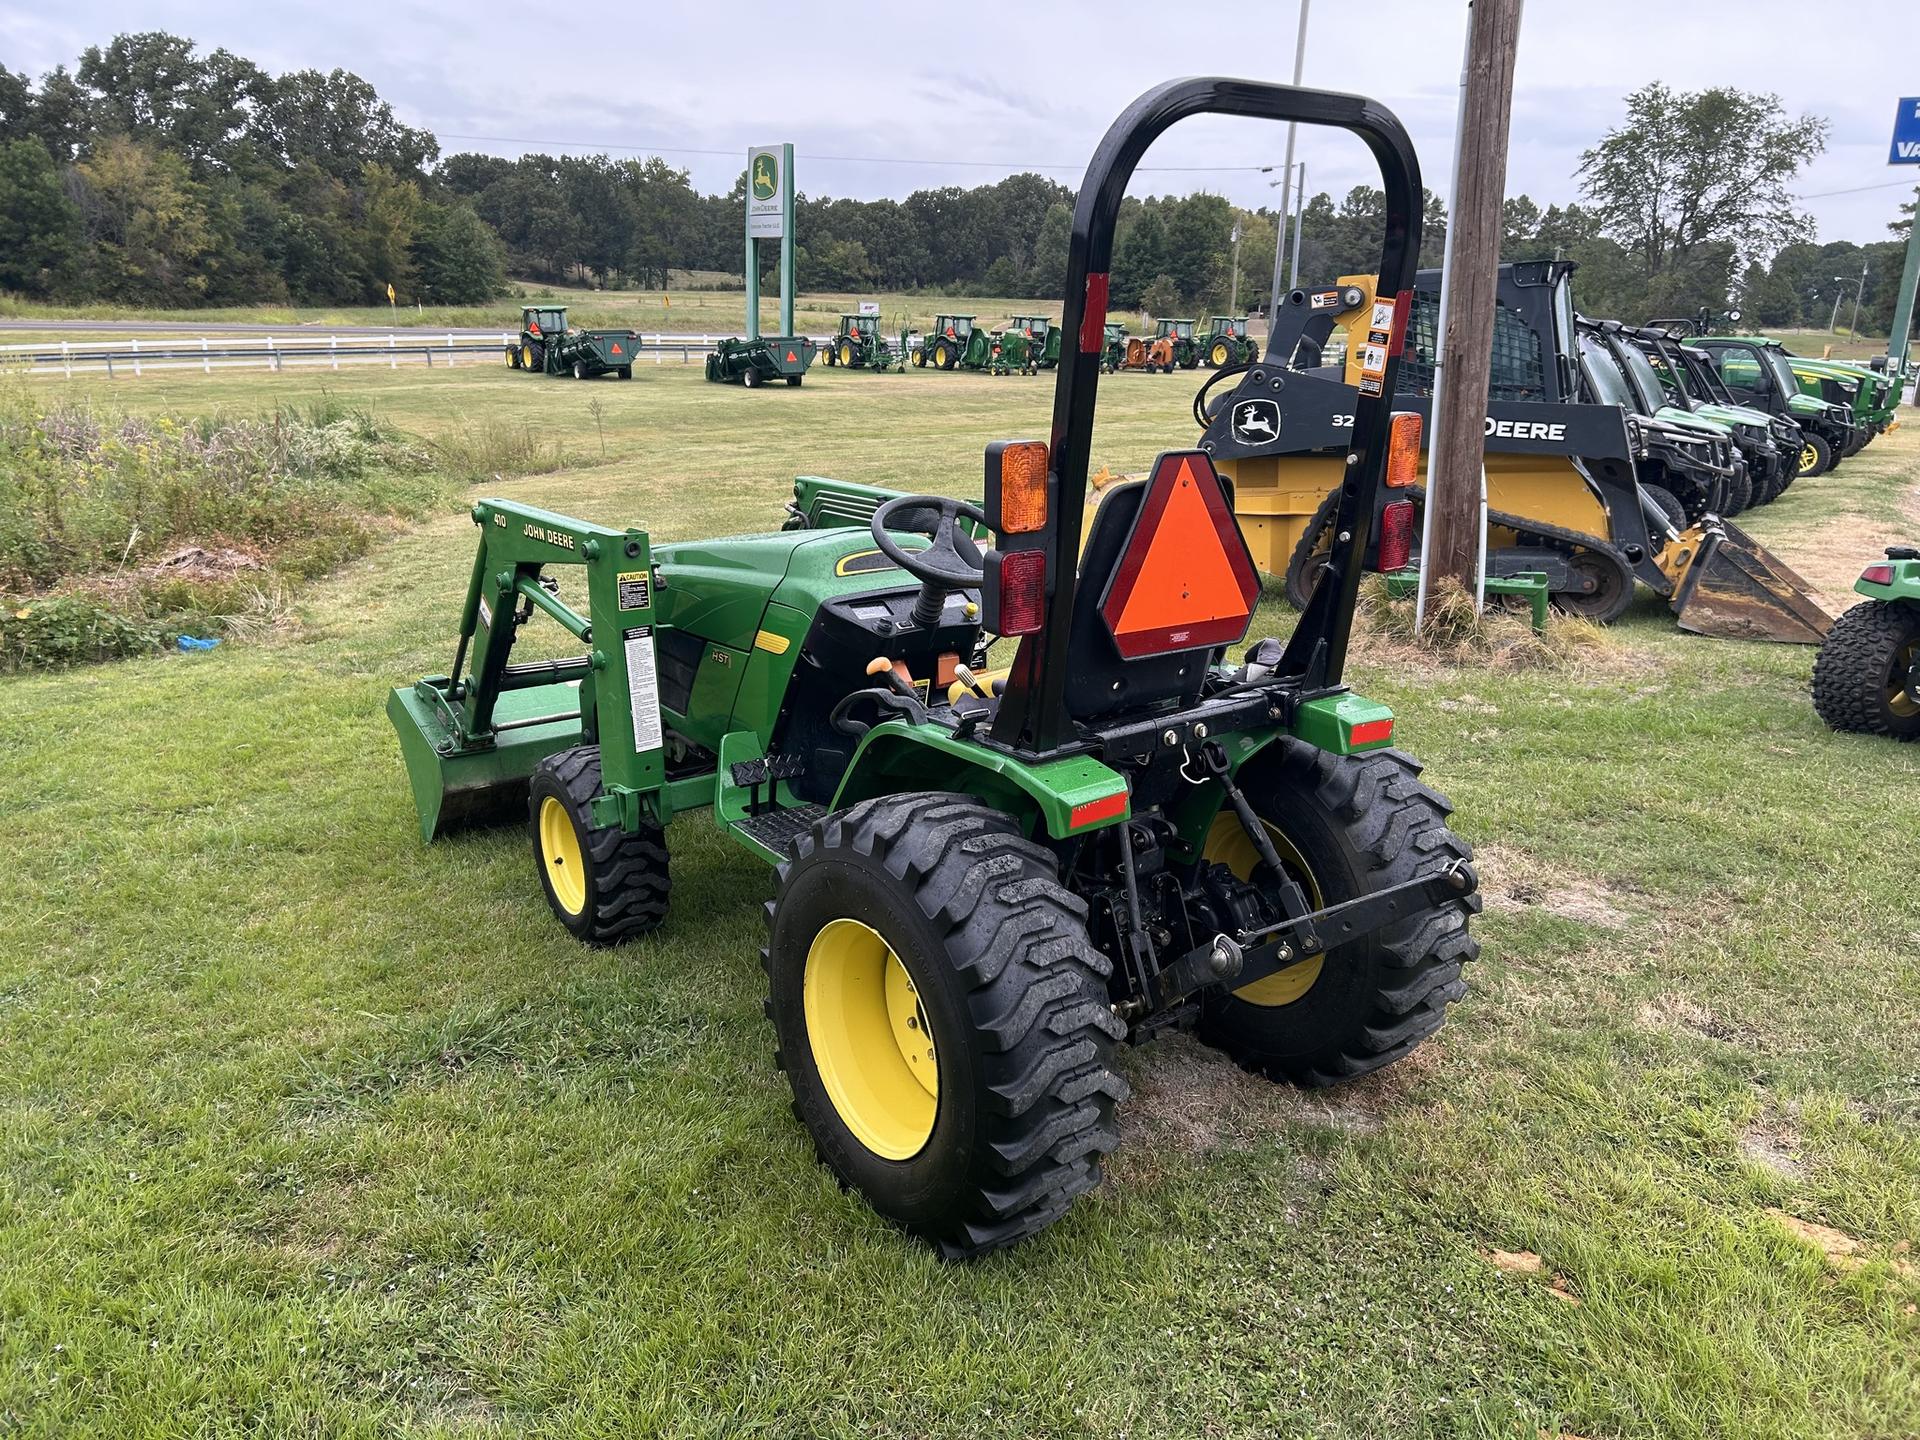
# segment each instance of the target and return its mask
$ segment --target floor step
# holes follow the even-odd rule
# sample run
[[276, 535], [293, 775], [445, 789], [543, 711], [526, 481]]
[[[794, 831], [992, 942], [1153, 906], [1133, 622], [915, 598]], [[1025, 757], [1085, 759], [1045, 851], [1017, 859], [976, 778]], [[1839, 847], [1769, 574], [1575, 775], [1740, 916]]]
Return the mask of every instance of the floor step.
[[783, 856], [788, 853], [794, 840], [827, 813], [825, 807], [817, 803], [772, 810], [757, 816], [744, 817], [731, 823], [733, 829], [764, 848]]

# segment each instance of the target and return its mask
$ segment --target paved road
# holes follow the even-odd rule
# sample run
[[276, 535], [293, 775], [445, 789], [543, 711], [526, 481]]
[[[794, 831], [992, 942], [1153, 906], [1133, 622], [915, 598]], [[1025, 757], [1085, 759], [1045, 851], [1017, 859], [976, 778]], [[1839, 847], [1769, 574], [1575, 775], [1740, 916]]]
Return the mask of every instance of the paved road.
[[489, 328], [402, 326], [380, 326], [234, 323], [214, 320], [189, 322], [136, 321], [0, 319], [0, 331], [19, 331], [43, 333], [66, 332], [93, 334], [122, 334], [187, 333], [195, 335], [238, 334], [283, 335], [400, 335], [475, 337], [494, 338], [515, 328], [511, 323]]

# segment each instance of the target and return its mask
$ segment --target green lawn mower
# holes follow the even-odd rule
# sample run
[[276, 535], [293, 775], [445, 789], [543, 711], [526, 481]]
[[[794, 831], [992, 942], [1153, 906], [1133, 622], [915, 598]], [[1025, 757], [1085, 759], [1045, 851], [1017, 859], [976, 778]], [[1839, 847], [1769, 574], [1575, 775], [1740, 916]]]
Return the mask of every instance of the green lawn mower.
[[570, 376], [577, 380], [587, 380], [611, 373], [623, 380], [632, 379], [632, 367], [641, 337], [635, 332], [624, 330], [592, 331], [568, 327], [566, 306], [523, 306], [520, 338], [506, 347], [505, 358], [511, 369], [553, 376]]
[[1812, 696], [1817, 713], [1833, 729], [1888, 736], [1905, 741], [1920, 740], [1920, 547], [1896, 546], [1886, 549], [1886, 559], [1866, 567], [1853, 588], [1867, 599], [1840, 616], [1817, 654], [1812, 679]]
[[[1316, 1086], [1347, 1080], [1400, 1060], [1436, 1030], [1463, 989], [1478, 882], [1444, 801], [1393, 743], [1392, 713], [1341, 683], [1362, 570], [1399, 567], [1411, 535], [1409, 502], [1376, 511], [1390, 447], [1407, 439], [1383, 398], [1361, 396], [1353, 413], [1338, 549], [1291, 637], [1244, 642], [1261, 587], [1206, 450], [1164, 452], [1146, 477], [1086, 493], [1108, 276], [1118, 209], [1138, 156], [1176, 120], [1211, 112], [1344, 128], [1364, 140], [1383, 170], [1385, 293], [1409, 288], [1419, 246], [1422, 194], [1412, 142], [1388, 110], [1360, 97], [1222, 79], [1186, 79], [1149, 90], [1107, 132], [1078, 191], [1050, 440], [988, 445], [979, 505], [944, 495], [893, 495], [866, 523], [674, 543], [497, 499], [474, 505], [479, 536], [450, 671], [392, 691], [389, 702], [425, 837], [501, 811], [528, 818], [533, 869], [556, 920], [582, 942], [612, 945], [669, 923], [671, 818], [700, 808], [771, 870], [765, 967], [772, 1050], [823, 1165], [882, 1214], [952, 1258], [974, 1256], [1040, 1232], [1097, 1184], [1126, 1086], [1112, 1068], [1114, 1045], [1185, 1026], [1256, 1074]], [[514, 659], [516, 640], [537, 617], [576, 637], [571, 657]], [[1011, 649], [1006, 671], [987, 669], [989, 645]]]

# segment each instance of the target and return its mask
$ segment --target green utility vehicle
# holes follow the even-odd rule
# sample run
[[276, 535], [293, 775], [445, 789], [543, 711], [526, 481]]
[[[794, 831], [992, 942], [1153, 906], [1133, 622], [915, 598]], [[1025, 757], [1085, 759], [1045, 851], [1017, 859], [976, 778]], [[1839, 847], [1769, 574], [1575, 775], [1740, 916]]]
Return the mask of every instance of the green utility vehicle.
[[1061, 328], [1051, 317], [1036, 315], [1016, 315], [1009, 318], [1009, 328], [1023, 332], [1027, 337], [1032, 355], [1032, 362], [1038, 370], [1051, 370], [1057, 367], [1061, 352]]
[[705, 371], [707, 380], [719, 383], [737, 383], [751, 389], [780, 379], [793, 388], [800, 386], [818, 348], [810, 337], [788, 336], [751, 339], [730, 338], [719, 341], [706, 360]]
[[1202, 349], [1204, 361], [1209, 368], [1220, 369], [1253, 362], [1258, 356], [1258, 346], [1249, 336], [1249, 316], [1215, 316], [1211, 318], [1209, 335]]
[[1828, 725], [1838, 730], [1884, 735], [1906, 741], [1920, 740], [1920, 547], [1888, 547], [1885, 560], [1866, 567], [1853, 589], [1868, 598], [1835, 621], [1816, 658], [1812, 679], [1812, 695], [1816, 711]]
[[1795, 474], [1800, 478], [1814, 477], [1835, 467], [1851, 450], [1856, 429], [1847, 408], [1803, 393], [1783, 348], [1776, 342], [1750, 337], [1704, 335], [1697, 338], [1694, 344], [1704, 351], [1732, 398], [1741, 405], [1793, 420], [1801, 429], [1801, 449]]
[[630, 330], [592, 331], [568, 327], [566, 306], [523, 306], [520, 339], [506, 348], [506, 361], [513, 369], [554, 376], [569, 375], [582, 381], [612, 372], [624, 381], [632, 378], [632, 365], [642, 337]]
[[991, 341], [987, 331], [976, 326], [974, 315], [939, 315], [915, 355], [915, 363], [919, 366], [951, 371], [957, 369], [986, 370], [991, 362]]
[[844, 314], [839, 317], [839, 331], [824, 351], [827, 365], [848, 368], [864, 368], [877, 371], [904, 370], [907, 351], [903, 334], [897, 351], [880, 331], [878, 317], [870, 314]]
[[1102, 373], [1113, 373], [1119, 370], [1125, 361], [1129, 336], [1124, 325], [1119, 323], [1105, 322], [1103, 329], [1102, 349], [1099, 353], [1099, 368]]
[[1743, 506], [1751, 491], [1746, 461], [1736, 446], [1733, 425], [1699, 416], [1671, 402], [1643, 353], [1626, 339], [1624, 327], [1617, 321], [1596, 322], [1576, 316], [1576, 333], [1580, 337], [1583, 367], [1590, 372], [1604, 367], [1617, 389], [1624, 384], [1624, 397], [1616, 401], [1638, 416], [1636, 468], [1642, 487], [1677, 533]]
[[[1184, 1026], [1255, 1073], [1316, 1086], [1364, 1075], [1411, 1053], [1462, 994], [1478, 882], [1442, 800], [1393, 742], [1392, 713], [1341, 683], [1362, 570], [1401, 568], [1411, 539], [1411, 503], [1399, 497], [1375, 518], [1389, 451], [1409, 442], [1383, 398], [1361, 397], [1353, 414], [1340, 535], [1324, 584], [1287, 639], [1245, 640], [1261, 587], [1208, 454], [1196, 448], [1162, 453], [1147, 478], [1106, 486], [1086, 513], [1099, 352], [1073, 344], [1057, 371], [1050, 442], [996, 442], [986, 448], [982, 505], [940, 495], [893, 496], [867, 524], [671, 543], [497, 499], [473, 506], [479, 536], [450, 670], [393, 691], [389, 701], [425, 837], [493, 810], [528, 816], [534, 872], [559, 924], [589, 944], [624, 942], [668, 921], [670, 818], [709, 807], [724, 834], [771, 867], [765, 967], [773, 1051], [822, 1162], [877, 1210], [949, 1257], [976, 1256], [1049, 1226], [1097, 1184], [1126, 1086], [1111, 1065], [1114, 1043]], [[1107, 132], [1077, 193], [1063, 329], [1076, 342], [1099, 323], [1118, 212], [1136, 158], [1174, 121], [1209, 112], [1342, 127], [1364, 140], [1383, 170], [1384, 243], [1378, 269], [1390, 294], [1412, 284], [1423, 197], [1411, 140], [1389, 111], [1360, 97], [1226, 79], [1185, 79], [1148, 91]], [[576, 637], [572, 657], [514, 659], [515, 644], [536, 616]], [[984, 650], [1003, 640], [1012, 652], [1004, 673], [985, 669]]]
[[1195, 336], [1195, 321], [1191, 319], [1162, 319], [1157, 322], [1155, 339], [1166, 339], [1171, 347], [1173, 367], [1191, 370], [1198, 366], [1201, 350]]
[[1790, 350], [1785, 350], [1803, 393], [1849, 406], [1858, 431], [1855, 443], [1856, 452], [1880, 434], [1898, 426], [1896, 415], [1900, 397], [1892, 376], [1866, 365], [1799, 355]]
[[1732, 494], [1726, 513], [1730, 517], [1749, 507], [1771, 503], [1794, 479], [1801, 447], [1799, 427], [1793, 420], [1735, 404], [1704, 351], [1684, 343], [1682, 333], [1653, 325], [1627, 331], [1628, 338], [1641, 350], [1672, 403], [1695, 414], [1729, 425], [1747, 463], [1747, 494]]

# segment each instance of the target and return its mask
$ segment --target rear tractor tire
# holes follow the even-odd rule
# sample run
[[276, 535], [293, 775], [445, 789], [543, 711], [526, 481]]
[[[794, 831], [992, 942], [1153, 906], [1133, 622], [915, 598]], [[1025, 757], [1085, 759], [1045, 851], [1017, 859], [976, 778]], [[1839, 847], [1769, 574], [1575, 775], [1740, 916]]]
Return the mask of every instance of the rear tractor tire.
[[[1203, 1000], [1198, 1035], [1249, 1070], [1298, 1084], [1319, 1087], [1357, 1078], [1403, 1058], [1442, 1025], [1446, 1008], [1467, 990], [1461, 968], [1479, 953], [1467, 925], [1482, 904], [1477, 893], [1447, 901], [1230, 993], [1214, 989]], [[1419, 781], [1420, 763], [1396, 749], [1342, 757], [1285, 737], [1251, 763], [1239, 781], [1286, 868], [1316, 908], [1337, 904], [1469, 859], [1472, 848], [1448, 829], [1449, 803]], [[1233, 811], [1224, 808], [1209, 834], [1204, 854], [1244, 879], [1264, 868]]]
[[1085, 904], [1060, 885], [1053, 855], [1023, 837], [1014, 818], [959, 795], [923, 793], [880, 797], [825, 816], [796, 841], [769, 908], [768, 1006], [797, 1114], [812, 1136], [819, 1158], [844, 1188], [856, 1189], [878, 1213], [932, 1244], [944, 1259], [965, 1259], [1024, 1239], [1054, 1222], [1100, 1179], [1100, 1157], [1117, 1143], [1112, 1110], [1127, 1088], [1109, 1067], [1112, 1046], [1125, 1032], [1108, 1005], [1109, 962], [1087, 938]]
[[663, 828], [657, 821], [646, 820], [638, 831], [595, 824], [590, 805], [602, 788], [600, 753], [594, 745], [563, 750], [540, 762], [530, 779], [529, 804], [534, 858], [548, 902], [563, 926], [579, 940], [595, 946], [614, 945], [657, 927], [666, 918], [670, 886], [668, 851]]
[[1920, 703], [1909, 684], [1920, 668], [1920, 603], [1871, 600], [1853, 606], [1836, 621], [1818, 651], [1812, 673], [1812, 698], [1817, 713], [1830, 727], [1842, 731], [1882, 735], [1905, 741], [1920, 741]]

